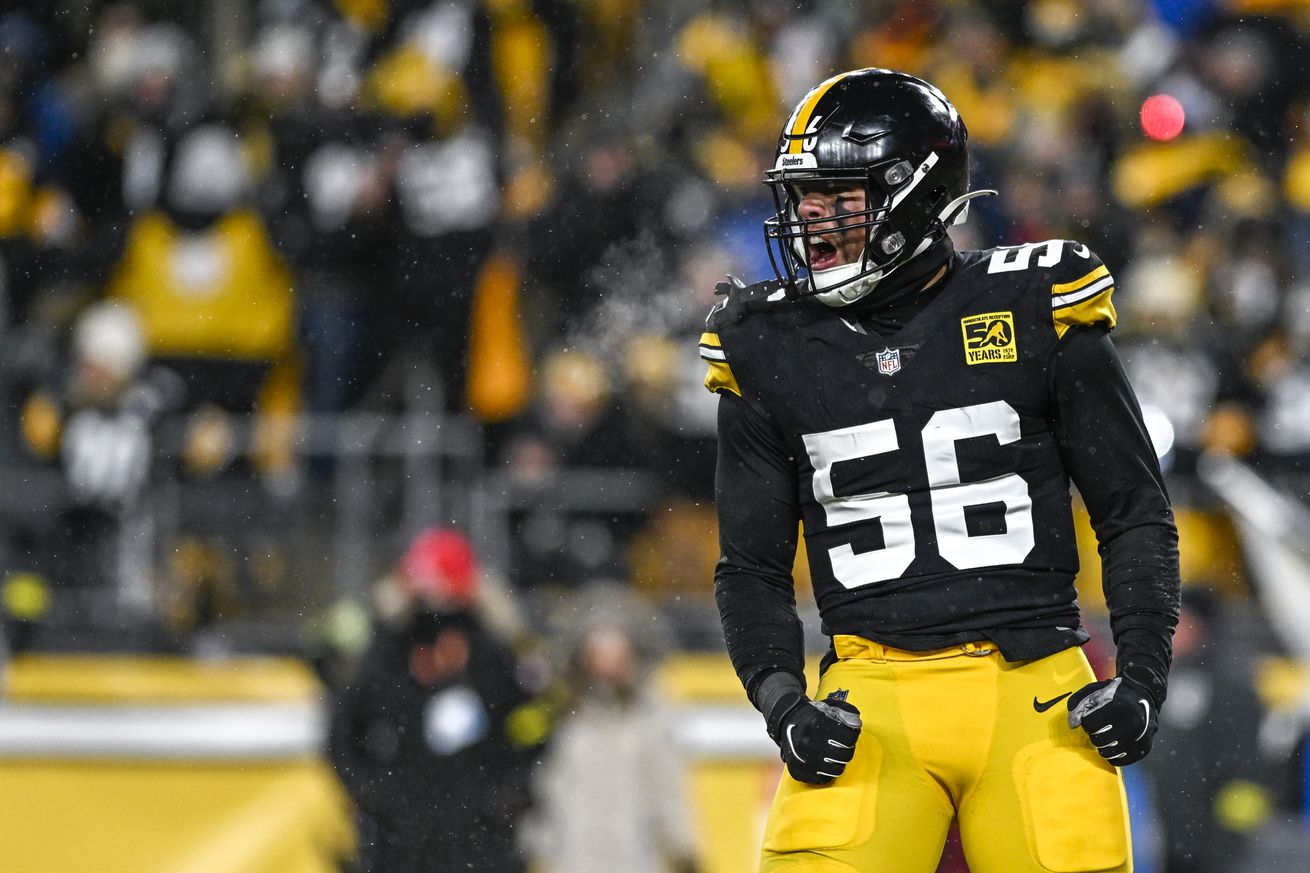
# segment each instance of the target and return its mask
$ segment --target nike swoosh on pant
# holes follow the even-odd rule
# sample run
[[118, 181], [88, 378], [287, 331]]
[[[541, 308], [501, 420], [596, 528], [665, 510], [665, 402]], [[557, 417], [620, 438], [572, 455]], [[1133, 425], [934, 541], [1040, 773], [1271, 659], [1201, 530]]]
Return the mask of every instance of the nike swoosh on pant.
[[1047, 701], [1039, 701], [1035, 696], [1033, 699], [1033, 707], [1036, 712], [1041, 713], [1045, 712], [1057, 703], [1070, 696], [1071, 692], [1066, 692], [1058, 696]]

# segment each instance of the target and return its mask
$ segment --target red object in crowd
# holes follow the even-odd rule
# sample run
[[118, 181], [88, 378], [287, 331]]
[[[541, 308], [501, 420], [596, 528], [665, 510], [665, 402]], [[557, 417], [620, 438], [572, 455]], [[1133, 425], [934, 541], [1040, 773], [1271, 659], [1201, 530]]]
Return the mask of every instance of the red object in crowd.
[[418, 533], [399, 564], [399, 574], [407, 590], [418, 596], [435, 599], [449, 605], [463, 607], [471, 604], [476, 594], [478, 569], [476, 556], [470, 543], [464, 535], [452, 529], [431, 528]]
[[1180, 135], [1185, 123], [1185, 111], [1181, 103], [1171, 95], [1161, 93], [1150, 96], [1143, 103], [1140, 110], [1140, 121], [1143, 132], [1149, 137], [1158, 141], [1168, 141]]

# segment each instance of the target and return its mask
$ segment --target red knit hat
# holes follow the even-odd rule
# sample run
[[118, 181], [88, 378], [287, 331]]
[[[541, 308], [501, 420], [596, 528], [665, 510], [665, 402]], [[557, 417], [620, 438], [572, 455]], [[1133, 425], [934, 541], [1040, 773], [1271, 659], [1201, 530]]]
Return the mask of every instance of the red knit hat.
[[416, 595], [458, 607], [466, 607], [473, 601], [477, 586], [477, 559], [470, 543], [463, 534], [449, 528], [429, 528], [419, 533], [411, 543], [399, 566], [399, 574], [407, 590]]

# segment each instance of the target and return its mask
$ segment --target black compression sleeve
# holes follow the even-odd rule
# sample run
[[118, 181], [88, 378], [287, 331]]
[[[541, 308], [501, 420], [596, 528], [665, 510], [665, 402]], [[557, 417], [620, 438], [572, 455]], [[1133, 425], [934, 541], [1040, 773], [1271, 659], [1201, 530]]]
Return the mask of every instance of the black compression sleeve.
[[718, 459], [715, 485], [721, 556], [715, 571], [715, 594], [730, 659], [751, 700], [759, 707], [757, 692], [763, 679], [781, 670], [796, 677], [804, 688], [804, 657], [802, 628], [796, 613], [792, 567], [795, 558], [800, 514], [794, 463], [779, 432], [767, 415], [736, 395], [721, 393], [718, 412]]
[[1060, 341], [1052, 365], [1052, 388], [1058, 412], [1056, 431], [1063, 462], [1087, 507], [1099, 543], [1104, 587], [1116, 649], [1118, 672], [1150, 691], [1158, 705], [1164, 701], [1173, 630], [1178, 620], [1180, 586], [1176, 528], [1159, 465], [1130, 384], [1107, 332], [1097, 328], [1074, 328]]

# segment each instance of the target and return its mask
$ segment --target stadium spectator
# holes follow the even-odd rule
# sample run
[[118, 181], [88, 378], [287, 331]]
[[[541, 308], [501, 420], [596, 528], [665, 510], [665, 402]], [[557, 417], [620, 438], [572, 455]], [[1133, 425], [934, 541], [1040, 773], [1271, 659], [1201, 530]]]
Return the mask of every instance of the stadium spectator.
[[[373, 357], [368, 366], [377, 383], [371, 392], [373, 401], [391, 400], [436, 410], [464, 408], [471, 306], [480, 271], [493, 249], [502, 206], [504, 104], [491, 70], [492, 21], [483, 3], [432, 3], [425, 0], [372, 4], [381, 19], [372, 23], [359, 100], [386, 118], [377, 156], [387, 196], [383, 248], [366, 345]], [[341, 4], [359, 10], [371, 4]]]
[[467, 540], [452, 531], [427, 531], [417, 538], [397, 569], [400, 599], [388, 598], [392, 619], [375, 627], [375, 637], [352, 682], [337, 697], [331, 722], [330, 755], [358, 810], [362, 869], [379, 873], [412, 873], [466, 869], [504, 873], [524, 870], [516, 840], [516, 820], [527, 805], [530, 747], [542, 738], [517, 732], [514, 715], [531, 697], [519, 681], [514, 654], [488, 628], [476, 606], [479, 569]]
[[245, 203], [247, 179], [246, 161], [237, 132], [225, 124], [211, 123], [187, 129], [170, 155], [161, 208], [145, 212], [132, 224], [125, 251], [108, 284], [109, 296], [133, 304], [142, 316], [149, 358], [168, 362], [186, 379], [191, 406], [209, 404], [230, 412], [250, 412], [260, 405], [261, 390], [280, 396], [263, 403], [285, 414], [296, 402], [271, 376], [292, 365], [295, 351], [293, 325], [294, 301], [291, 277], [273, 248], [262, 220]]
[[199, 72], [205, 60], [192, 38], [178, 25], [143, 20], [139, 9], [131, 4], [114, 4], [100, 10], [87, 48], [81, 83], [86, 90], [75, 138], [60, 172], [84, 221], [84, 242], [74, 266], [81, 281], [100, 287], [124, 249], [134, 219], [164, 204], [171, 157], [182, 135], [211, 109], [212, 95]]
[[270, 143], [270, 167], [259, 179], [259, 201], [271, 238], [292, 271], [299, 299], [298, 326], [305, 350], [305, 407], [312, 413], [341, 412], [360, 397], [366, 372], [365, 349], [376, 309], [377, 279], [386, 261], [387, 224], [384, 219], [388, 193], [374, 113], [329, 106], [314, 89], [315, 61], [320, 48], [314, 30], [300, 23], [275, 22], [262, 29], [252, 50], [255, 79], [247, 123]]
[[27, 12], [10, 10], [0, 14], [0, 126], [0, 329], [23, 324], [46, 289], [67, 284], [66, 270], [80, 243], [80, 219], [61, 173], [76, 122], [66, 92], [53, 75], [60, 59], [51, 55], [51, 44], [39, 22]]
[[542, 361], [536, 407], [508, 425], [501, 462], [511, 487], [523, 495], [545, 495], [588, 486], [577, 481], [578, 476], [591, 476], [593, 492], [608, 500], [608, 509], [558, 505], [550, 499], [526, 500], [516, 508], [513, 575], [529, 584], [560, 583], [575, 587], [593, 578], [626, 578], [624, 545], [638, 523], [642, 508], [640, 476], [643, 460], [627, 405], [616, 401], [612, 374], [598, 356], [579, 349], [557, 349]]
[[59, 468], [63, 486], [56, 504], [50, 508], [58, 519], [30, 555], [63, 587], [97, 591], [130, 601], [119, 605], [138, 610], [149, 610], [152, 542], [141, 534], [156, 457], [157, 428], [162, 416], [178, 409], [184, 392], [176, 376], [158, 367], [147, 367], [144, 337], [139, 317], [128, 304], [104, 301], [83, 311], [73, 329], [72, 361], [53, 383], [38, 386], [24, 401], [21, 414], [21, 440], [32, 458]]
[[[141, 317], [148, 359], [177, 373], [185, 384], [185, 411], [190, 415], [182, 447], [172, 447], [194, 485], [179, 513], [178, 526], [184, 539], [173, 549], [170, 619], [177, 628], [188, 629], [274, 601], [286, 582], [276, 530], [286, 515], [277, 511], [277, 501], [295, 493], [298, 472], [292, 453], [294, 414], [299, 406], [298, 363], [294, 329], [295, 300], [290, 275], [269, 240], [265, 225], [248, 203], [249, 166], [239, 133], [226, 123], [209, 122], [185, 129], [169, 153], [158, 205], [133, 220], [124, 252], [107, 284], [110, 299], [131, 304]], [[256, 523], [234, 529], [222, 523], [221, 516], [235, 512]]]
[[690, 873], [696, 869], [694, 832], [689, 815], [685, 765], [671, 719], [649, 685], [649, 666], [633, 633], [620, 620], [595, 619], [580, 636], [570, 659], [569, 682], [573, 696], [568, 715], [559, 724], [534, 780], [540, 807], [535, 826], [535, 859], [544, 873], [658, 873], [669, 870]]

